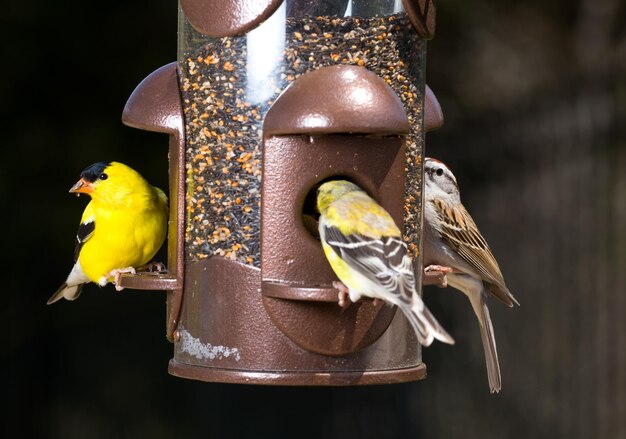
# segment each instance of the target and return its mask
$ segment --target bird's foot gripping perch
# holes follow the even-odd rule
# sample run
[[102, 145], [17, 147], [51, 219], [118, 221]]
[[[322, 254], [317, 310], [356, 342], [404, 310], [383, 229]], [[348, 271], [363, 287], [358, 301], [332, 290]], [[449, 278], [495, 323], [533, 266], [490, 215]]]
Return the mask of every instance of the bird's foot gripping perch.
[[444, 266], [436, 265], [430, 265], [424, 268], [424, 285], [435, 285], [441, 288], [446, 288], [448, 285], [447, 274], [455, 272], [453, 268]]
[[[346, 309], [353, 303], [349, 296], [349, 289], [346, 285], [339, 281], [334, 281], [332, 286], [339, 291], [338, 296], [338, 304], [342, 309]], [[375, 307], [380, 305], [383, 301], [377, 298], [373, 298], [373, 304]]]
[[339, 281], [334, 281], [332, 284], [333, 287], [339, 291], [338, 296], [338, 303], [341, 308], [344, 309], [348, 308], [352, 302], [350, 301], [349, 294], [349, 290], [346, 285]]
[[152, 262], [136, 268], [132, 267], [121, 268], [112, 270], [106, 277], [106, 279], [114, 278], [113, 282], [117, 291], [121, 291], [125, 288], [120, 284], [122, 274], [130, 274], [134, 275], [138, 272], [161, 273], [167, 273], [167, 268], [163, 263], [159, 262]]
[[166, 265], [160, 262], [154, 262], [154, 261], [137, 268], [138, 273], [139, 272], [144, 272], [163, 273], [167, 273], [167, 270]]
[[116, 291], [121, 291], [125, 288], [120, 285], [121, 275], [124, 274], [136, 274], [136, 269], [133, 267], [127, 267], [125, 268], [115, 269], [110, 272], [105, 278], [107, 279], [113, 277], [114, 279], [113, 283], [114, 283]]

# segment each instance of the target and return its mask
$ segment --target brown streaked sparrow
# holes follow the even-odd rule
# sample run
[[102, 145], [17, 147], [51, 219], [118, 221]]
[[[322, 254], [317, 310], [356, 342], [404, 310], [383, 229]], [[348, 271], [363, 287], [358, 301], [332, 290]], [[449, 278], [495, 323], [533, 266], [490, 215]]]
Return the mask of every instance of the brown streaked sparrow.
[[490, 389], [492, 393], [501, 391], [501, 377], [493, 328], [486, 301], [488, 296], [492, 295], [510, 307], [518, 303], [507, 287], [497, 262], [486, 241], [482, 236], [473, 220], [461, 202], [456, 178], [445, 164], [435, 159], [425, 157], [424, 166], [425, 196], [424, 215], [424, 271], [426, 277], [436, 274], [442, 275], [440, 285], [444, 287], [450, 285], [467, 295], [479, 322], [487, 369]]

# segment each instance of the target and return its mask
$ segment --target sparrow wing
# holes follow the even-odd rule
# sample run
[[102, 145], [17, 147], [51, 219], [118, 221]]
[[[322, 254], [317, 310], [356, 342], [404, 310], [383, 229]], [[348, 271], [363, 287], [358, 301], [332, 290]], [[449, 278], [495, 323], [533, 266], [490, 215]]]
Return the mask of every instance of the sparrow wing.
[[440, 200], [432, 201], [442, 220], [441, 232], [443, 241], [456, 252], [479, 273], [486, 284], [486, 289], [508, 306], [519, 304], [506, 286], [504, 279], [498, 264], [488, 244], [479, 231], [474, 221], [462, 204], [453, 204]]
[[392, 303], [410, 303], [415, 289], [415, 279], [411, 260], [406, 245], [400, 237], [383, 236], [377, 239], [354, 233], [344, 234], [337, 227], [322, 223], [322, 235], [329, 246], [353, 269], [381, 288], [381, 292], [388, 296], [387, 300]]

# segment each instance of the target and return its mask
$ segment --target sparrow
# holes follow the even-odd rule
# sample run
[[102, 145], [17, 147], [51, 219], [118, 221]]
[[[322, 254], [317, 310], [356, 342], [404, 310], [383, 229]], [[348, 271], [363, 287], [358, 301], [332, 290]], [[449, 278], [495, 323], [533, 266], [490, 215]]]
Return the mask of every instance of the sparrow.
[[501, 376], [493, 327], [487, 305], [487, 297], [493, 296], [509, 307], [520, 305], [506, 285], [499, 266], [489, 246], [461, 201], [460, 194], [456, 178], [445, 164], [433, 158], [425, 158], [424, 163], [425, 200], [424, 209], [424, 241], [423, 245], [424, 263], [424, 274], [443, 273], [441, 287], [449, 285], [462, 292], [468, 297], [479, 323], [486, 363], [490, 391], [495, 394], [501, 390]]

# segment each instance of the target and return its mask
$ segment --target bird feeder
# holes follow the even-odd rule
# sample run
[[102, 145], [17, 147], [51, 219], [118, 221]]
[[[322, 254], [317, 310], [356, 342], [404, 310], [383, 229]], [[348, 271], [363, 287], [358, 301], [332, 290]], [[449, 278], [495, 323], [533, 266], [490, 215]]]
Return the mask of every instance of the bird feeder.
[[337, 303], [338, 291], [331, 285], [336, 278], [324, 256], [316, 231], [315, 192], [319, 183], [335, 178], [349, 179], [364, 188], [388, 210], [402, 229], [415, 262], [418, 288], [421, 284], [422, 164], [424, 131], [442, 124], [438, 103], [424, 82], [426, 39], [433, 37], [435, 4], [427, 0], [319, 0], [180, 0], [178, 61], [160, 68], [145, 79], [132, 94], [123, 112], [123, 122], [132, 127], [169, 134], [170, 205], [171, 211], [168, 246], [168, 274], [123, 276], [123, 287], [167, 291], [167, 336], [175, 345], [168, 372], [179, 377], [220, 382], [299, 385], [381, 384], [417, 380], [425, 376], [419, 344], [406, 318], [393, 307], [365, 299], [342, 310]]

